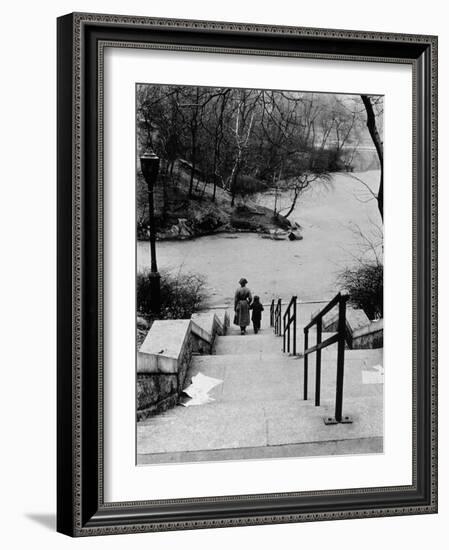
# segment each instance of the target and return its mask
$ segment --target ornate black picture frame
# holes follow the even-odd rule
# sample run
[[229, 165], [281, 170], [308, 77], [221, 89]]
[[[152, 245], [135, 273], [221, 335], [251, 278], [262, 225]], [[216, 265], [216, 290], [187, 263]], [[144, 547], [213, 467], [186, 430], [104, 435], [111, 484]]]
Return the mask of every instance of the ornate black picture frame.
[[[437, 512], [437, 37], [431, 36], [193, 21], [75, 13], [58, 18], [58, 391], [58, 472], [57, 530], [72, 536], [80, 536], [277, 523], [428, 513]], [[238, 495], [227, 497], [183, 498], [161, 501], [148, 501], [105, 503], [103, 492], [103, 354], [102, 313], [103, 309], [102, 224], [102, 131], [103, 53], [105, 44], [126, 47], [142, 48], [154, 45], [168, 49], [278, 56], [294, 55], [310, 58], [410, 64], [413, 71], [413, 225], [414, 237], [413, 260], [413, 483], [409, 486], [380, 487], [295, 493]]]

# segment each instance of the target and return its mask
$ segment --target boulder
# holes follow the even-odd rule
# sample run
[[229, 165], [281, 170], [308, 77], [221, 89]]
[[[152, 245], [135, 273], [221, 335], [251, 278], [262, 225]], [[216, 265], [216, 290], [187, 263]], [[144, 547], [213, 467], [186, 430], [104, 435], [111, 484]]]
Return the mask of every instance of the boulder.
[[140, 316], [137, 316], [137, 326], [138, 328], [143, 330], [147, 329], [148, 330], [150, 326], [149, 322], [144, 318]]
[[179, 228], [177, 224], [174, 224], [171, 228], [160, 233], [160, 237], [164, 239], [175, 239], [179, 237]]
[[270, 233], [270, 237], [275, 240], [285, 240], [287, 237], [287, 232], [284, 231], [280, 229], [271, 229], [269, 233]]
[[187, 223], [187, 219], [182, 218], [178, 218], [178, 230], [179, 228], [178, 234], [180, 238], [188, 238], [192, 237], [193, 234]]
[[301, 234], [296, 230], [292, 231], [288, 234], [288, 239], [291, 241], [298, 240], [302, 240], [303, 238]]

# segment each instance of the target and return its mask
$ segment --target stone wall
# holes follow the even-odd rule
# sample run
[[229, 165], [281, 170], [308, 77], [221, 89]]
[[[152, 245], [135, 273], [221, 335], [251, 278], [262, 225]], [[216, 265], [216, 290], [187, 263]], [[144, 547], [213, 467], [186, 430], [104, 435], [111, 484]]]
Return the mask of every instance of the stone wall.
[[188, 373], [193, 353], [210, 354], [217, 334], [224, 334], [229, 323], [228, 317], [223, 313], [223, 320], [214, 312], [204, 312], [193, 316], [191, 320], [177, 320], [155, 321], [152, 326], [138, 352], [137, 359], [137, 421], [142, 420], [150, 416], [164, 411], [176, 405], [183, 390], [188, 381]]
[[156, 413], [164, 411], [176, 405], [178, 398], [178, 380], [176, 375], [172, 374], [137, 374], [137, 421], [142, 420]]
[[[375, 321], [370, 321], [362, 309], [355, 309], [349, 306], [346, 310], [346, 341], [348, 349], [374, 349], [383, 347], [383, 320]], [[336, 332], [338, 329], [338, 311], [335, 307], [336, 311], [332, 311], [325, 316], [323, 320], [323, 331], [328, 332]]]
[[162, 412], [176, 405], [183, 388], [186, 373], [190, 364], [193, 348], [191, 335], [191, 320], [168, 320], [166, 321], [155, 321], [152, 326], [138, 352], [137, 359], [137, 419], [141, 420], [156, 413]]
[[375, 349], [383, 347], [383, 319], [371, 322], [366, 326], [353, 332], [352, 336], [351, 347], [353, 349]]

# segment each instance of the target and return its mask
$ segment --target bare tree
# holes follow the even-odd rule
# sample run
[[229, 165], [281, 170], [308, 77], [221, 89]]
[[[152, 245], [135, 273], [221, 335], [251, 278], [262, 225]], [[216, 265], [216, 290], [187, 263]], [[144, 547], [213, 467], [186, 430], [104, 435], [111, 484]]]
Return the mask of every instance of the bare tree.
[[[381, 105], [374, 96], [347, 97], [303, 92], [174, 86], [140, 85], [137, 89], [137, 120], [139, 149], [150, 145], [161, 158], [161, 177], [159, 183], [165, 182], [161, 195], [171, 200], [175, 195], [169, 193], [170, 185], [174, 185], [175, 177], [181, 182], [185, 182], [185, 199], [209, 197], [212, 202], [216, 200], [218, 187], [229, 193], [231, 204], [235, 204], [236, 195], [245, 196], [266, 189], [274, 189], [274, 215], [292, 216], [303, 192], [318, 181], [329, 181], [331, 171], [344, 170], [352, 161], [359, 145], [371, 134], [381, 164], [381, 184], [376, 200], [383, 215], [383, 151], [380, 137], [382, 120], [378, 113]], [[288, 206], [279, 212], [279, 194], [289, 198]], [[185, 170], [172, 176], [175, 164]], [[207, 193], [210, 184], [214, 189]]]
[[287, 211], [281, 214], [287, 219], [292, 213], [296, 207], [297, 201], [301, 194], [314, 182], [319, 178], [323, 178], [324, 175], [313, 174], [309, 173], [303, 173], [291, 179], [288, 183], [288, 188], [291, 193], [291, 203]]
[[377, 127], [376, 116], [373, 105], [373, 101], [371, 97], [367, 95], [361, 95], [361, 98], [365, 107], [367, 116], [367, 127], [371, 137], [377, 153], [380, 165], [380, 177], [379, 190], [377, 194], [377, 198], [378, 208], [383, 221], [383, 143]]
[[239, 90], [235, 112], [234, 135], [234, 140], [236, 152], [229, 180], [229, 186], [231, 193], [231, 205], [233, 206], [235, 201], [235, 197], [238, 191], [237, 183], [239, 174], [242, 169], [244, 161], [244, 156], [248, 147], [254, 120], [255, 110], [257, 103], [257, 97], [252, 90]]

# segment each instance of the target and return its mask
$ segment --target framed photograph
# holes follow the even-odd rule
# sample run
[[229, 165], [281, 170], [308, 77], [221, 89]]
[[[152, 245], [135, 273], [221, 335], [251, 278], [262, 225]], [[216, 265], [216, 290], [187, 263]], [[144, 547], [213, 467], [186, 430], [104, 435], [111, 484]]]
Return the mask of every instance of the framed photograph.
[[78, 13], [58, 18], [58, 532], [79, 536], [429, 513], [437, 512], [437, 37]]

